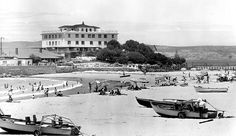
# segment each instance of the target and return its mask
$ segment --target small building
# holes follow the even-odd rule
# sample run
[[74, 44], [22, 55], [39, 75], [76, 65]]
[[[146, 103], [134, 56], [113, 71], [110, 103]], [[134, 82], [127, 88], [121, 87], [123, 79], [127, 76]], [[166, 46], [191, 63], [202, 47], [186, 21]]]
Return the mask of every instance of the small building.
[[2, 57], [4, 56], [0, 57], [0, 66], [27, 66], [32, 65], [32, 59], [28, 58], [25, 58], [27, 59], [13, 57], [7, 56]]

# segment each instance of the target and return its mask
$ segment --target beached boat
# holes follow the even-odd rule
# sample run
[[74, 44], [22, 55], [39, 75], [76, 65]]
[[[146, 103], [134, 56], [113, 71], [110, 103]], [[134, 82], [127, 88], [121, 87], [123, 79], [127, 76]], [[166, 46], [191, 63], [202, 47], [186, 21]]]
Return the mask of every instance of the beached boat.
[[[205, 108], [202, 113], [201, 115], [200, 112], [199, 108], [197, 108], [195, 104], [196, 104], [197, 100], [194, 99], [190, 100], [181, 100], [181, 101], [176, 99], [175, 101], [173, 98], [173, 101], [165, 101], [167, 100], [159, 101], [150, 101], [151, 105], [155, 112], [161, 116], [168, 117], [188, 118], [210, 118], [223, 117], [224, 111], [218, 110], [216, 108], [215, 110], [213, 106], [210, 107], [213, 107], [213, 110], [209, 110], [208, 108]], [[210, 105], [209, 102], [208, 104]]]
[[196, 91], [196, 92], [205, 93], [212, 93], [223, 92], [227, 92], [228, 90], [229, 89], [225, 87], [223, 88], [216, 88], [206, 87], [198, 86], [194, 86], [194, 87]]
[[140, 98], [136, 97], [136, 99], [139, 104], [148, 108], [152, 108], [152, 107], [150, 103], [150, 101], [154, 101], [152, 99], [148, 99]]
[[70, 119], [54, 114], [55, 115], [49, 115], [43, 116], [41, 121], [37, 121], [35, 115], [33, 121], [32, 120], [31, 122], [29, 117], [26, 117], [26, 120], [11, 118], [8, 116], [1, 115], [0, 120], [0, 128], [12, 134], [34, 134], [35, 136], [46, 135], [63, 135], [67, 136], [74, 135], [80, 135], [80, 126], [76, 126]]

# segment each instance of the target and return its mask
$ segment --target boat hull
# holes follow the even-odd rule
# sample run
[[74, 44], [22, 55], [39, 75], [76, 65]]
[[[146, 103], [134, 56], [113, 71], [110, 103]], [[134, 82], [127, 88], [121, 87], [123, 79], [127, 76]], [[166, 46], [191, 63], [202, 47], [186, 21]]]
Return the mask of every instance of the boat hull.
[[196, 92], [205, 93], [218, 93], [216, 92], [220, 93], [224, 93], [228, 92], [228, 88], [212, 88], [198, 87], [194, 86], [194, 87], [196, 91]]
[[151, 99], [145, 99], [136, 97], [136, 99], [139, 104], [148, 108], [152, 108], [151, 103], [150, 105], [150, 101], [154, 101]]
[[[21, 124], [14, 123], [14, 122], [10, 120], [0, 119], [0, 128], [1, 128], [9, 133], [14, 134], [33, 134], [37, 129], [38, 131], [39, 125], [26, 125], [21, 122]], [[40, 130], [42, 134], [49, 135], [71, 135], [71, 129], [65, 129], [49, 127], [41, 127], [41, 129]]]
[[187, 118], [216, 118], [217, 116], [217, 111], [209, 111], [203, 114], [202, 117], [201, 117], [199, 112], [196, 112], [188, 110], [180, 110], [176, 109], [176, 107], [175, 103], [166, 103], [162, 101], [157, 101], [153, 102], [150, 102], [152, 107], [155, 112], [161, 116], [166, 117], [179, 117], [180, 112], [181, 113], [184, 113], [184, 116]]

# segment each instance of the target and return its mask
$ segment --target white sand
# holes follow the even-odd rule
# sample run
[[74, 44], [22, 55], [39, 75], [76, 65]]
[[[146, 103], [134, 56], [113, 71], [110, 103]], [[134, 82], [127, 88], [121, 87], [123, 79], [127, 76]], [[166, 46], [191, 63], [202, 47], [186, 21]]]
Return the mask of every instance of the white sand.
[[[205, 98], [213, 105], [219, 109], [226, 110], [226, 115], [236, 116], [236, 107], [235, 102], [236, 94], [235, 90], [236, 86], [236, 82], [232, 83], [220, 83], [223, 85], [229, 86], [230, 88], [228, 93], [209, 94], [200, 94], [196, 93], [193, 87], [193, 83], [186, 87], [182, 87], [178, 86], [174, 87], [154, 87], [140, 91], [128, 91], [122, 90], [122, 92], [128, 95], [116, 96], [100, 96], [96, 93], [90, 94], [81, 94], [68, 97], [58, 97], [42, 98], [31, 100], [25, 100], [18, 103], [1, 103], [0, 108], [7, 114], [12, 114], [13, 117], [22, 118], [36, 114], [39, 119], [42, 115], [49, 114], [57, 114], [71, 118], [77, 125], [81, 125], [83, 132], [90, 135], [94, 134], [97, 136], [155, 136], [159, 135], [164, 136], [221, 136], [234, 136], [236, 132], [236, 118], [216, 119], [211, 122], [200, 124], [201, 119], [188, 119], [166, 118], [160, 117], [155, 113], [153, 109], [144, 108], [137, 103], [135, 99], [135, 96], [160, 100], [164, 98], [172, 98], [189, 99], [201, 97], [201, 98]], [[84, 76], [96, 78], [101, 78], [118, 79], [119, 74], [101, 74], [93, 73], [95, 74], [87, 73], [70, 74], [57, 74], [52, 76]], [[155, 75], [149, 75], [145, 76], [149, 79], [154, 80]], [[134, 75], [138, 77], [143, 75], [137, 74]]]

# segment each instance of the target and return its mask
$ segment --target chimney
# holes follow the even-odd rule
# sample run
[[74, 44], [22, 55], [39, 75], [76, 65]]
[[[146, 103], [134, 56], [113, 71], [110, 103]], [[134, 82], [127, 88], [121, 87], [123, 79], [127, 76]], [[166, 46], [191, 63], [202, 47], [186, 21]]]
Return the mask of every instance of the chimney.
[[15, 48], [15, 54], [18, 55], [18, 48]]

